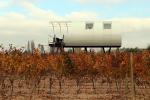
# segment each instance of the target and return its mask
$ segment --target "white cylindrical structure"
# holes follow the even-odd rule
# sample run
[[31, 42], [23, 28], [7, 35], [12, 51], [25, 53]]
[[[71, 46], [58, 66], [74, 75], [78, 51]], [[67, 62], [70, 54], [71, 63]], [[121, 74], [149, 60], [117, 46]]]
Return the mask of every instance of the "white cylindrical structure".
[[[116, 22], [106, 21], [91, 21], [83, 22], [79, 21], [81, 22], [69, 22], [68, 25], [68, 30], [67, 27], [64, 27], [65, 24], [64, 23], [60, 24], [62, 25], [61, 28], [58, 28], [55, 31], [56, 37], [60, 38], [64, 35], [63, 41], [64, 43], [64, 47], [120, 47], [121, 45], [121, 33], [117, 32], [117, 26], [120, 24]], [[61, 32], [60, 30], [61, 29]]]

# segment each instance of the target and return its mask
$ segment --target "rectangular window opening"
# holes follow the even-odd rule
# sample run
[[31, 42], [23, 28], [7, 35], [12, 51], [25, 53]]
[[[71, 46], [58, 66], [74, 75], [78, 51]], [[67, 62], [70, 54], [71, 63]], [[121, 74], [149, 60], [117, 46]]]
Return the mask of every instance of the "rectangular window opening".
[[88, 30], [93, 29], [94, 25], [94, 23], [86, 23], [85, 27], [87, 30], [90, 29]]
[[112, 29], [112, 23], [110, 22], [104, 22], [103, 25], [103, 29]]

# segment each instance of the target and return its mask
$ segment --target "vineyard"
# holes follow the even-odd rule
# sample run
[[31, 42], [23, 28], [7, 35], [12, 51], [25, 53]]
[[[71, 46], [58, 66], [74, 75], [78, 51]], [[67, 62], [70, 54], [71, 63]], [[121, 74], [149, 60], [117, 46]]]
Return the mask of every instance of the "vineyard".
[[[133, 99], [133, 95], [136, 100], [150, 100], [150, 51], [144, 51], [131, 54], [132, 53], [126, 52], [122, 52], [104, 53], [106, 54], [98, 53], [73, 53], [51, 54], [40, 54], [38, 50], [36, 50], [31, 54], [22, 51], [22, 49], [13, 49], [6, 51], [2, 49], [0, 52], [0, 100], [60, 100], [129, 100]], [[132, 83], [131, 77], [133, 77], [133, 81]], [[134, 89], [132, 86], [133, 83]], [[133, 67], [131, 71], [132, 65]]]

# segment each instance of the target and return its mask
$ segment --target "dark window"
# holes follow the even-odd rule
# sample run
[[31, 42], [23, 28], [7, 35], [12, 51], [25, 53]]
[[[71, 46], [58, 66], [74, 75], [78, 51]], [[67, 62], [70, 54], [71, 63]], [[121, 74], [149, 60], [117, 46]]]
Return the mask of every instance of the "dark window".
[[104, 22], [103, 25], [103, 29], [111, 29], [112, 27], [112, 23], [110, 22]]
[[93, 29], [94, 24], [92, 23], [86, 23], [86, 24], [85, 28], [88, 29]]

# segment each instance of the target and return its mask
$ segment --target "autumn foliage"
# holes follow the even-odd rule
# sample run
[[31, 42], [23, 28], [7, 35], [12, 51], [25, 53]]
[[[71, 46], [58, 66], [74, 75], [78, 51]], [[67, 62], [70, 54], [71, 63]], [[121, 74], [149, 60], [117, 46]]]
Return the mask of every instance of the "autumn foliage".
[[[88, 53], [77, 53], [79, 54], [73, 53], [53, 54], [45, 54], [41, 55], [38, 51], [39, 50], [35, 50], [33, 54], [31, 54], [25, 53], [20, 50], [15, 49], [11, 51], [1, 51], [0, 54], [0, 75], [3, 76], [13, 76], [11, 75], [18, 77], [34, 78], [40, 75], [45, 75], [52, 72], [66, 76], [75, 76], [80, 74], [82, 75], [95, 74], [98, 76], [108, 77], [115, 78], [124, 78], [126, 74], [129, 75], [130, 71], [130, 53], [128, 52], [112, 53], [108, 54]], [[148, 51], [142, 51], [144, 52], [134, 53], [133, 59], [134, 61], [134, 73], [135, 77], [147, 79], [150, 79], [150, 74], [149, 76], [150, 70], [150, 52]]]
[[[10, 98], [13, 94], [15, 82], [16, 81], [20, 82], [21, 80], [25, 81], [26, 86], [32, 87], [31, 92], [28, 94], [32, 94], [31, 95], [29, 100], [32, 98], [32, 95], [36, 88], [38, 88], [38, 94], [41, 80], [45, 78], [45, 77], [48, 78], [49, 88], [49, 92], [47, 93], [51, 94], [52, 92], [52, 87], [54, 83], [55, 77], [58, 81], [59, 87], [59, 93], [61, 93], [62, 88], [62, 84], [65, 79], [74, 80], [75, 80], [77, 89], [76, 88], [77, 93], [80, 93], [80, 86], [82, 82], [83, 79], [86, 78], [86, 80], [90, 80], [92, 83], [92, 87], [95, 94], [96, 92], [96, 83], [97, 79], [101, 79], [103, 84], [103, 79], [109, 84], [109, 88], [111, 88], [111, 85], [112, 81], [116, 83], [116, 85], [118, 93], [120, 93], [121, 89], [121, 82], [126, 81], [126, 84], [128, 84], [128, 80], [131, 76], [130, 55], [131, 57], [130, 52], [123, 52], [101, 53], [64, 53], [66, 52], [59, 54], [40, 54], [39, 50], [35, 49], [33, 53], [27, 53], [20, 49], [13, 48], [7, 51], [3, 49], [0, 50], [0, 94], [2, 95], [7, 93], [4, 92], [6, 88], [5, 85], [7, 84], [6, 80], [9, 80], [10, 87], [11, 91]], [[133, 53], [133, 69], [134, 79], [136, 84], [140, 84], [144, 82], [149, 85], [150, 85], [150, 51], [141, 51], [143, 52], [139, 52]], [[18, 87], [22, 86], [21, 85], [20, 86], [18, 82]]]

